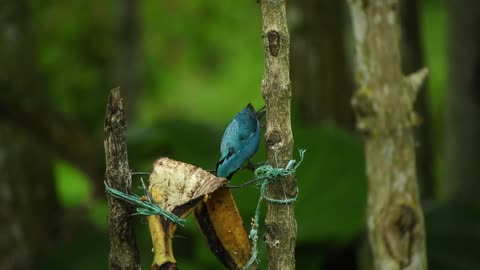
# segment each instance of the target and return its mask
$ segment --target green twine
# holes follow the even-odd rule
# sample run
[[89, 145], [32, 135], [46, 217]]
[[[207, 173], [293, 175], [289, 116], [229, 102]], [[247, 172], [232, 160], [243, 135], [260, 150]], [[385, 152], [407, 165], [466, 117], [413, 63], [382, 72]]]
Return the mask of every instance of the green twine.
[[134, 194], [127, 194], [118, 190], [112, 188], [108, 186], [106, 182], [104, 182], [106, 190], [106, 193], [114, 197], [125, 201], [132, 204], [139, 206], [140, 207], [136, 208], [137, 214], [148, 216], [153, 215], [159, 215], [164, 217], [168, 219], [177, 225], [184, 226], [185, 219], [180, 218], [174, 214], [161, 209], [158, 205], [154, 203], [152, 198], [142, 181], [143, 188], [145, 192], [146, 197], [148, 198], [148, 202], [142, 201], [138, 195]]
[[257, 205], [255, 212], [251, 229], [248, 237], [252, 240], [252, 254], [249, 260], [243, 268], [243, 270], [248, 270], [257, 259], [258, 252], [257, 248], [258, 236], [258, 232], [260, 213], [261, 204], [264, 199], [269, 202], [273, 203], [284, 204], [289, 204], [295, 202], [297, 198], [298, 194], [298, 188], [296, 194], [294, 198], [277, 199], [271, 198], [266, 195], [266, 189], [270, 182], [281, 179], [286, 176], [293, 174], [303, 161], [304, 157], [305, 149], [299, 149], [300, 159], [298, 162], [295, 160], [290, 160], [285, 168], [274, 168], [268, 164], [263, 165], [259, 167], [255, 170], [255, 178], [261, 182], [261, 193]]
[[249, 235], [249, 239], [253, 240], [252, 241], [252, 254], [250, 258], [242, 270], [247, 270], [251, 267], [253, 263], [257, 261], [258, 250], [257, 248], [258, 236], [258, 232], [260, 213], [261, 204], [263, 200], [263, 196], [260, 196], [258, 201], [253, 220], [251, 229]]

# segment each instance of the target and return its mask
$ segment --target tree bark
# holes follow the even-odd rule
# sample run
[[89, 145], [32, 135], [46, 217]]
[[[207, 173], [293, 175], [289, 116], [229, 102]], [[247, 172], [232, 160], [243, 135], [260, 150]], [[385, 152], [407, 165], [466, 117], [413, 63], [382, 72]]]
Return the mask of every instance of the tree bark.
[[478, 1], [470, 0], [449, 1], [450, 28], [449, 33], [449, 82], [447, 95], [446, 134], [446, 192], [449, 199], [480, 205], [480, 198], [477, 193], [480, 188], [480, 174], [478, 158], [480, 151], [480, 123], [478, 117], [480, 113], [480, 12]]
[[398, 1], [371, 0], [371, 1], [349, 0], [355, 39], [357, 81], [359, 88], [352, 99], [352, 103], [357, 119], [357, 127], [365, 136], [365, 146], [367, 167], [368, 189], [367, 223], [370, 243], [374, 259], [375, 269], [427, 269], [425, 242], [424, 218], [420, 203], [415, 164], [415, 153], [413, 135], [413, 127], [418, 125], [418, 118], [412, 109], [419, 89], [427, 74], [425, 69], [406, 77], [402, 76], [399, 38]]
[[[108, 101], [104, 127], [105, 135], [104, 147], [105, 145], [106, 168], [105, 179], [107, 184], [112, 188], [119, 190], [125, 193], [130, 193], [131, 187], [131, 174], [128, 163], [127, 144], [126, 132], [127, 126], [126, 117], [124, 113], [123, 101], [120, 95], [120, 91], [118, 88], [112, 90]], [[136, 241], [133, 216], [134, 211], [134, 207], [126, 202], [109, 196], [108, 199], [109, 213], [108, 217], [110, 240], [110, 248], [109, 265], [110, 269], [121, 270], [140, 269], [140, 259]]]
[[353, 111], [350, 105], [350, 98], [353, 92], [353, 81], [346, 55], [344, 34], [345, 22], [344, 5], [343, 1], [319, 0], [287, 1], [288, 21], [292, 37], [291, 56], [291, 75], [293, 88], [297, 90], [294, 94], [294, 101], [299, 105], [300, 115], [304, 123], [315, 124], [323, 122], [332, 123], [339, 127], [353, 131], [354, 125]]
[[[262, 84], [262, 92], [266, 105], [266, 130], [265, 137], [267, 149], [268, 162], [273, 166], [285, 167], [292, 158], [293, 144], [294, 142], [291, 127], [290, 109], [291, 89], [289, 74], [289, 35], [287, 27], [285, 5], [285, 0], [261, 0], [263, 28], [262, 32], [265, 60], [265, 69]], [[265, 222], [266, 228], [265, 240], [267, 244], [268, 256], [268, 269], [295, 269], [295, 247], [297, 227], [294, 212], [294, 204], [278, 204], [268, 203]], [[278, 199], [293, 198], [297, 193], [297, 182], [295, 176], [291, 175], [280, 181], [273, 181], [266, 190], [268, 196]]]
[[[54, 182], [51, 158], [49, 150], [41, 145], [30, 135], [15, 127], [10, 123], [0, 118], [0, 268], [5, 270], [16, 269], [30, 269], [35, 266], [36, 260], [50, 251], [58, 239], [61, 222], [61, 212], [59, 208]], [[23, 92], [27, 97], [26, 106], [39, 96], [39, 92], [34, 38], [32, 34], [30, 8], [27, 1], [23, 0], [0, 1], [0, 97]], [[40, 114], [36, 118], [40, 118], [44, 115]]]

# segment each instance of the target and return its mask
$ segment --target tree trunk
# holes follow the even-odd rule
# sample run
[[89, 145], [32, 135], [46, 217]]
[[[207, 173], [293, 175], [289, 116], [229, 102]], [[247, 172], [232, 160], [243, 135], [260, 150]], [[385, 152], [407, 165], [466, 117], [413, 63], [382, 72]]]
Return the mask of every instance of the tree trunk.
[[1, 120], [0, 125], [0, 219], [0, 226], [0, 269], [30, 269], [34, 266], [36, 259], [50, 251], [58, 239], [59, 231], [61, 227], [61, 218], [54, 185], [51, 161], [48, 150], [38, 145], [36, 141], [20, 130], [16, 129]]
[[[422, 123], [415, 131], [417, 169], [421, 198], [428, 200], [434, 199], [435, 186], [433, 174], [433, 159], [434, 153], [432, 145], [432, 121], [428, 99], [427, 88], [425, 84], [419, 89], [417, 100], [414, 107], [418, 112], [422, 119]], [[420, 31], [419, 14], [419, 2], [415, 0], [403, 0], [400, 5], [401, 33], [402, 70], [404, 74], [409, 74], [414, 72], [424, 66], [424, 57]]]
[[[4, 120], [0, 120], [0, 265], [0, 269], [31, 269], [35, 264], [36, 259], [50, 250], [58, 238], [58, 232], [61, 227], [61, 217], [54, 185], [51, 160], [49, 150], [42, 146], [32, 137]], [[38, 82], [36, 72], [35, 48], [30, 27], [30, 15], [27, 1], [21, 0], [13, 0], [0, 2], [0, 88], [2, 97], [22, 93], [29, 97], [25, 101], [26, 107], [38, 97]]]
[[142, 56], [141, 52], [140, 13], [141, 1], [133, 0], [122, 0], [119, 5], [118, 24], [116, 32], [116, 45], [118, 50], [115, 59], [115, 83], [120, 86], [125, 97], [125, 112], [129, 120], [134, 116], [136, 100], [142, 87]]
[[355, 39], [357, 81], [359, 88], [351, 101], [357, 117], [357, 127], [365, 136], [365, 146], [367, 167], [368, 191], [367, 223], [370, 243], [374, 259], [375, 269], [426, 269], [427, 265], [426, 260], [424, 218], [419, 199], [415, 163], [415, 152], [413, 136], [413, 127], [418, 125], [418, 118], [413, 111], [414, 102], [420, 87], [427, 74], [425, 69], [406, 77], [402, 76], [399, 37], [399, 23], [397, 17], [398, 1], [373, 0], [371, 1], [349, 0]]
[[[265, 135], [267, 150], [268, 162], [275, 167], [285, 167], [292, 158], [293, 144], [293, 137], [291, 127], [290, 109], [291, 87], [289, 75], [289, 36], [286, 19], [285, 0], [261, 0], [263, 28], [262, 32], [265, 60], [265, 69], [262, 84], [262, 92], [266, 105], [266, 131]], [[295, 247], [297, 227], [294, 212], [294, 204], [280, 204], [268, 203], [265, 222], [266, 228], [265, 240], [267, 245], [268, 255], [268, 269], [272, 270], [281, 269], [295, 269]], [[283, 199], [295, 197], [297, 193], [297, 182], [295, 176], [291, 175], [279, 181], [273, 181], [267, 188], [267, 196], [278, 199]]]
[[478, 193], [480, 189], [480, 174], [478, 158], [480, 151], [480, 123], [478, 117], [480, 113], [480, 12], [478, 1], [470, 0], [455, 1], [451, 0], [448, 7], [450, 18], [449, 45], [449, 88], [447, 94], [446, 139], [446, 192], [449, 199], [457, 200], [470, 203], [480, 204]]
[[299, 106], [300, 114], [303, 121], [307, 123], [331, 122], [344, 129], [353, 130], [353, 112], [350, 105], [350, 98], [353, 91], [353, 82], [346, 55], [344, 35], [344, 5], [343, 1], [319, 0], [302, 0], [287, 2], [289, 25], [292, 34], [291, 67], [292, 87], [297, 90], [294, 97]]

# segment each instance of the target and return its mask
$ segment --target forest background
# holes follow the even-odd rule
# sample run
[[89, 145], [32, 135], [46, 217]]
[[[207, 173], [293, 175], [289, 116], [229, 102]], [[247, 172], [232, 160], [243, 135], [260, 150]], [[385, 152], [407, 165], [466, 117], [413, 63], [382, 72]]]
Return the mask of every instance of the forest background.
[[[263, 72], [263, 56], [260, 6], [254, 1], [236, 1], [221, 3], [214, 1], [110, 1], [44, 1], [6, 0], [0, 4], [0, 191], [0, 269], [106, 269], [108, 262], [107, 206], [103, 186], [104, 163], [103, 152], [103, 120], [109, 90], [120, 85], [127, 106], [130, 167], [136, 171], [149, 171], [155, 158], [166, 156], [212, 170], [219, 156], [219, 144], [223, 130], [234, 115], [250, 101], [259, 109], [263, 104], [260, 89]], [[291, 71], [293, 94], [293, 130], [296, 147], [307, 148], [307, 157], [297, 173], [300, 191], [295, 211], [298, 223], [297, 269], [368, 269], [365, 220], [366, 191], [365, 166], [361, 135], [355, 131], [350, 99], [354, 90], [352, 33], [348, 10], [342, 1], [304, 0], [286, 3], [291, 37]], [[417, 110], [424, 121], [417, 131], [417, 165], [426, 224], [429, 269], [480, 269], [480, 259], [476, 253], [480, 238], [480, 173], [476, 167], [479, 152], [480, 114], [480, 7], [476, 1], [410, 0], [401, 2], [403, 70], [406, 74], [426, 65], [430, 72], [427, 84], [417, 102]], [[221, 269], [198, 230], [194, 221], [189, 219], [186, 227], [178, 230], [174, 245], [179, 267], [183, 269]], [[246, 222], [252, 217], [259, 193], [255, 186], [234, 191], [241, 212]], [[151, 262], [151, 242], [145, 218], [139, 216], [136, 226], [143, 267], [147, 269]], [[251, 172], [241, 172], [232, 179], [236, 183], [251, 179]], [[253, 160], [260, 162], [266, 158], [263, 146]], [[265, 262], [265, 248], [261, 247], [260, 254]], [[137, 177], [132, 185], [140, 187]]]

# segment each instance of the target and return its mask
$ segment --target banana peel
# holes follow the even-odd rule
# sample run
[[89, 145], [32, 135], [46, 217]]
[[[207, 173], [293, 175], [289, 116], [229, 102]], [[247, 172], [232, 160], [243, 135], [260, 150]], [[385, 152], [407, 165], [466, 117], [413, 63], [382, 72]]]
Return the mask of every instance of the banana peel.
[[[152, 172], [149, 178], [149, 192], [154, 202], [160, 206], [164, 210], [172, 213], [179, 217], [185, 217], [189, 214], [211, 194], [225, 184], [227, 180], [223, 178], [219, 178], [202, 169], [186, 163], [166, 158], [160, 158], [154, 163]], [[170, 270], [177, 269], [172, 247], [172, 237], [176, 229], [176, 225], [171, 221], [160, 216], [155, 215], [147, 218], [152, 239], [154, 256], [152, 267], [153, 270]]]
[[[204, 236], [208, 242], [210, 249], [214, 254], [223, 264], [227, 269], [234, 270], [243, 269], [251, 255], [251, 245], [241, 217], [238, 210], [231, 190], [227, 188], [220, 188], [212, 193], [207, 201], [203, 201], [195, 208], [194, 212], [196, 220]], [[258, 265], [254, 265], [249, 269], [258, 269]]]

